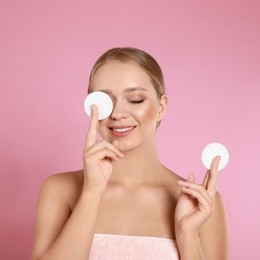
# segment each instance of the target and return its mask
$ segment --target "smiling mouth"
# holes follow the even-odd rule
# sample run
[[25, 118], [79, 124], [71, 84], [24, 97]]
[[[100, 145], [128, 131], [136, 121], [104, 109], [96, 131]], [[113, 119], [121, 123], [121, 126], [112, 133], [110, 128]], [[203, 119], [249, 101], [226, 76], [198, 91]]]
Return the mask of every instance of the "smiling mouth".
[[135, 128], [136, 127], [129, 127], [125, 128], [109, 128], [112, 130], [119, 133], [123, 133], [131, 130]]

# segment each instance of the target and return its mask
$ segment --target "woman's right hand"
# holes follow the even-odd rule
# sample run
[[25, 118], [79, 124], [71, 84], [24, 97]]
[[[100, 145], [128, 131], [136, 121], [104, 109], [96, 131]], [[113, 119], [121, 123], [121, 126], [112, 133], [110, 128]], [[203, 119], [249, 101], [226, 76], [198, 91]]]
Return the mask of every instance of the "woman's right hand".
[[83, 189], [100, 192], [102, 193], [106, 190], [107, 184], [112, 173], [112, 162], [117, 161], [124, 156], [117, 148], [118, 143], [116, 140], [112, 143], [107, 142], [106, 140], [98, 141], [98, 132], [99, 128], [98, 113], [98, 109], [96, 105], [92, 105], [91, 119], [85, 145], [83, 154], [84, 176], [84, 184]]

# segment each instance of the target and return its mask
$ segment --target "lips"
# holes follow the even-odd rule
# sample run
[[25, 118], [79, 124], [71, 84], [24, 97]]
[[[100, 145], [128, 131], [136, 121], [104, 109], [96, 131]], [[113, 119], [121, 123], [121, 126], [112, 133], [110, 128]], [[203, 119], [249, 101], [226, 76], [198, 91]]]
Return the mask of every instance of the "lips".
[[126, 132], [131, 130], [135, 127], [128, 127], [126, 128], [112, 128], [113, 131], [120, 133]]
[[109, 128], [111, 131], [113, 135], [123, 137], [121, 136], [126, 136], [132, 132], [134, 130], [135, 126], [114, 126], [116, 127], [111, 127]]

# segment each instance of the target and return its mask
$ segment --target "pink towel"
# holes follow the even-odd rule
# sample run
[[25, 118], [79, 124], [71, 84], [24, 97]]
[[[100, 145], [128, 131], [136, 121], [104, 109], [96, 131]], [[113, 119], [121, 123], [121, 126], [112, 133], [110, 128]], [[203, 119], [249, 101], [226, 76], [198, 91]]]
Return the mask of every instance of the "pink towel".
[[154, 237], [136, 236], [113, 235], [107, 234], [95, 234], [89, 259], [92, 260], [178, 260], [179, 258], [177, 246], [176, 241], [171, 239]]

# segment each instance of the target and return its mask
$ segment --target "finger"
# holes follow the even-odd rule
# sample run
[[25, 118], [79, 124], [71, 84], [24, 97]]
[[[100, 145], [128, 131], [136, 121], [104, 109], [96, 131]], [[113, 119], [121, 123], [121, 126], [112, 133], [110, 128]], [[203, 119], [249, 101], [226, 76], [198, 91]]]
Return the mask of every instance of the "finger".
[[215, 195], [216, 191], [218, 175], [218, 168], [219, 162], [221, 158], [220, 156], [216, 156], [212, 161], [209, 172], [209, 177], [207, 183], [207, 189], [209, 193], [213, 196]]
[[[189, 174], [188, 179], [187, 177], [186, 182], [190, 182], [191, 183], [195, 181], [195, 176], [193, 174]], [[182, 192], [181, 194], [182, 198], [185, 198], [189, 195]], [[178, 183], [181, 187], [182, 185], [180, 184], [186, 181], [180, 180], [179, 180]]]
[[195, 175], [191, 173], [191, 175], [190, 173], [187, 179], [187, 182], [194, 183], [195, 181]]
[[186, 187], [182, 187], [182, 192], [189, 195], [194, 198], [198, 200], [199, 206], [199, 208], [210, 211], [212, 213], [214, 209], [214, 202], [207, 197], [209, 196], [206, 196], [198, 190], [192, 189]]
[[187, 182], [183, 181], [185, 182], [181, 181], [178, 181], [178, 184], [182, 187], [189, 188], [187, 189], [195, 190], [199, 192], [205, 196], [205, 197], [209, 197], [209, 195], [207, 191], [203, 186], [199, 184], [193, 183], [186, 181]]
[[[184, 193], [195, 194], [199, 193], [204, 196], [203, 197], [207, 198], [208, 201], [210, 201], [209, 193], [208, 192], [203, 186], [203, 185], [186, 181], [178, 181], [178, 184], [182, 187], [182, 191], [186, 192]], [[197, 196], [193, 196], [196, 197], [197, 199]], [[189, 189], [189, 193], [188, 191]]]
[[191, 173], [190, 175], [189, 173], [188, 179], [187, 177], [186, 181], [180, 180], [178, 180], [178, 184], [181, 186], [183, 185], [181, 184], [188, 183], [195, 183], [195, 175]]
[[[100, 162], [105, 159], [109, 159], [114, 161], [118, 161], [119, 159], [117, 155], [112, 151], [107, 149], [101, 149], [103, 150], [99, 150], [92, 154], [93, 155], [88, 157], [88, 162], [92, 161], [93, 160], [94, 160], [99, 163]], [[96, 158], [99, 158], [97, 161]]]
[[205, 176], [203, 180], [203, 183], [202, 184], [205, 189], [207, 189], [207, 185], [209, 177], [209, 170], [207, 170]]
[[87, 156], [87, 155], [92, 154], [99, 150], [105, 149], [109, 150], [113, 152], [120, 158], [124, 157], [124, 154], [117, 149], [114, 145], [106, 141], [107, 140], [103, 140], [90, 147], [87, 149], [86, 149], [84, 154]]
[[115, 141], [112, 141], [112, 143], [117, 149], [119, 146], [119, 142], [117, 140], [113, 140]]
[[91, 119], [90, 123], [86, 140], [86, 144], [85, 147], [87, 148], [91, 146], [97, 142], [98, 138], [99, 121], [98, 120], [98, 108], [97, 106], [93, 104], [91, 107], [92, 108], [91, 113]]

